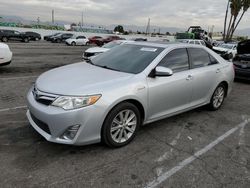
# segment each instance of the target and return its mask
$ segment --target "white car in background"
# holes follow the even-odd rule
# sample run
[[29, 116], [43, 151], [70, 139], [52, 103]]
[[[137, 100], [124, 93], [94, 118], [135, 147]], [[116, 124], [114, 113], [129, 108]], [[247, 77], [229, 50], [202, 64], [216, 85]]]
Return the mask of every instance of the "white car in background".
[[114, 47], [118, 46], [125, 43], [131, 42], [135, 42], [136, 41], [120, 40], [117, 40], [110, 42], [106, 44], [101, 47], [93, 47], [86, 50], [83, 54], [82, 58], [85, 60], [89, 60], [89, 59], [94, 57], [109, 50]]
[[234, 58], [237, 53], [237, 44], [233, 43], [223, 43], [216, 47], [213, 47], [213, 51], [214, 51], [218, 54], [222, 56], [224, 59], [229, 60]]
[[88, 45], [89, 43], [89, 39], [84, 36], [74, 36], [70, 38], [65, 41], [67, 45], [75, 46], [78, 45]]
[[7, 65], [11, 63], [12, 59], [12, 52], [10, 50], [9, 46], [7, 44], [1, 43], [0, 44], [0, 66]]
[[179, 41], [183, 43], [194, 44], [199, 45], [206, 46], [206, 43], [202, 40], [197, 40], [194, 39], [190, 40], [185, 40]]

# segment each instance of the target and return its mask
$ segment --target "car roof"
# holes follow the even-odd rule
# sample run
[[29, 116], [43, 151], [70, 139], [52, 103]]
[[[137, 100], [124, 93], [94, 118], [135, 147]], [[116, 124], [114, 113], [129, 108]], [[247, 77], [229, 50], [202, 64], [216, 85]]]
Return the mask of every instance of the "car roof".
[[165, 48], [174, 47], [182, 47], [186, 48], [188, 47], [203, 48], [203, 46], [199, 45], [190, 44], [186, 43], [174, 42], [147, 42], [136, 41], [130, 42], [128, 40], [127, 44], [136, 45], [146, 46], [153, 47]]

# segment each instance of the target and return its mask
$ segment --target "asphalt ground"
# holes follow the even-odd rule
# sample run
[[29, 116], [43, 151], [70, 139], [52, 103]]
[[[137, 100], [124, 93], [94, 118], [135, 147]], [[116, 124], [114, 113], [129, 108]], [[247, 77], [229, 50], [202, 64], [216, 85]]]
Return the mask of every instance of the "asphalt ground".
[[215, 112], [209, 111], [204, 107], [147, 125], [141, 128], [134, 141], [125, 147], [117, 149], [111, 149], [102, 144], [98, 144], [86, 146], [71, 146], [55, 144], [48, 142], [35, 131], [29, 124], [26, 118], [26, 95], [29, 89], [39, 75], [44, 72], [53, 68], [81, 61], [81, 56], [86, 47], [82, 46], [76, 47], [67, 46], [63, 44], [53, 44], [46, 42], [32, 42], [28, 43], [8, 43], [13, 53], [13, 62], [8, 66], [0, 67], [0, 187], [84, 187], [113, 188], [124, 187], [128, 188], [135, 187], [186, 187], [214, 187], [250, 188], [250, 82], [235, 81], [232, 93], [227, 97], [221, 109]]

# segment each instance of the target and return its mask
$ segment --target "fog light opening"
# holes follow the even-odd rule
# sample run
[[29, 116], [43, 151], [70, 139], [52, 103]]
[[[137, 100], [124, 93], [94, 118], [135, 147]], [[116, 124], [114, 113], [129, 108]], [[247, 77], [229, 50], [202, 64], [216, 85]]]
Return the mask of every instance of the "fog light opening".
[[75, 137], [80, 127], [80, 125], [75, 125], [71, 126], [65, 131], [61, 137], [62, 139], [69, 140], [73, 140]]

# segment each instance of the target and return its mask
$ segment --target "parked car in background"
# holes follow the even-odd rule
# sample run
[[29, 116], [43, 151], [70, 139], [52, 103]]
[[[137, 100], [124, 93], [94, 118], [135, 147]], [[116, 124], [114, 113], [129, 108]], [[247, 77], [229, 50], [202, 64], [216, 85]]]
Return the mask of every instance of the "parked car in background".
[[238, 44], [237, 49], [237, 53], [233, 60], [233, 62], [235, 69], [235, 77], [239, 79], [241, 79], [250, 80], [250, 40], [246, 40], [239, 43]]
[[218, 110], [222, 105], [225, 98], [231, 91], [234, 78], [233, 64], [226, 61], [218, 55], [209, 49], [200, 45], [196, 46], [182, 43], [176, 44], [161, 44], [142, 42], [132, 42], [115, 47], [104, 53], [97, 56], [87, 63], [80, 62], [51, 70], [41, 75], [29, 91], [27, 96], [28, 106], [27, 116], [30, 123], [34, 129], [49, 141], [62, 144], [81, 145], [96, 143], [102, 141], [111, 147], [120, 147], [125, 145], [132, 141], [141, 125], [154, 122], [207, 104], [211, 110]]
[[193, 39], [194, 40], [190, 39], [188, 40], [181, 40], [181, 42], [190, 44], [194, 44], [199, 45], [206, 46], [206, 44], [203, 40]]
[[53, 34], [44, 36], [44, 40], [49, 41], [51, 41], [51, 38], [60, 34], [62, 33], [55, 33]]
[[115, 40], [115, 41], [110, 42], [106, 44], [101, 47], [93, 47], [86, 50], [83, 54], [82, 58], [85, 60], [89, 60], [89, 59], [94, 57], [109, 50], [114, 47], [118, 46], [125, 43], [132, 42], [134, 41], [119, 40]]
[[0, 43], [0, 66], [7, 65], [11, 63], [12, 57], [12, 53], [8, 45], [3, 43]]
[[118, 36], [108, 36], [108, 37], [100, 39], [97, 40], [96, 43], [98, 46], [101, 46], [112, 41], [117, 40], [124, 40], [124, 39]]
[[233, 43], [233, 44], [228, 43], [225, 43], [221, 44], [215, 47], [214, 45], [213, 50], [214, 51], [223, 57], [224, 59], [229, 60], [234, 58], [237, 52], [237, 44]]
[[138, 41], [147, 41], [147, 38], [134, 38], [131, 40]]
[[15, 41], [27, 42], [25, 43], [29, 42], [29, 36], [28, 36], [24, 33], [18, 32], [20, 31], [10, 30], [0, 30], [0, 39], [2, 42]]
[[59, 34], [53, 37], [51, 37], [51, 42], [55, 43], [59, 43], [64, 42], [68, 39], [72, 37], [74, 35], [71, 33], [63, 33]]
[[104, 38], [100, 37], [102, 36], [93, 36], [89, 38], [89, 43], [91, 44], [95, 44], [99, 46], [99, 41]]
[[33, 32], [25, 32], [25, 35], [29, 37], [30, 40], [35, 41], [41, 40], [41, 35], [39, 33]]
[[89, 44], [89, 40], [84, 36], [74, 36], [70, 38], [65, 41], [67, 45], [75, 46], [78, 45], [87, 45]]

